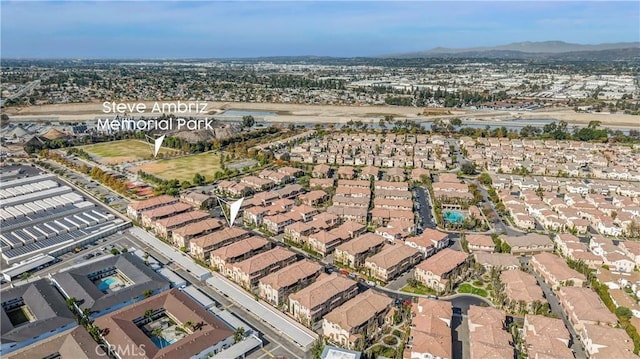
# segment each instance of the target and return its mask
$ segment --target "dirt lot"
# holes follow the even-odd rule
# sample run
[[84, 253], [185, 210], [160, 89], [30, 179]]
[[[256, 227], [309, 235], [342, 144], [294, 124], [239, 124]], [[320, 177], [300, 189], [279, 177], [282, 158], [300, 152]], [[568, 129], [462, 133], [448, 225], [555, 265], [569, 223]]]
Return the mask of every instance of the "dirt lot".
[[[438, 118], [450, 118], [455, 117], [484, 119], [489, 120], [519, 117], [523, 119], [553, 119], [562, 120], [572, 123], [588, 123], [594, 120], [601, 121], [603, 125], [628, 126], [640, 126], [640, 117], [621, 114], [603, 114], [577, 113], [570, 109], [549, 111], [531, 112], [507, 111], [454, 111], [451, 115], [425, 116], [417, 114], [422, 112], [423, 108], [392, 106], [351, 106], [283, 104], [265, 103], [221, 102], [207, 102], [207, 115], [212, 115], [228, 109], [266, 111], [278, 113], [277, 122], [298, 122], [341, 123], [361, 119], [377, 119], [385, 115], [420, 120], [428, 120]], [[22, 108], [11, 108], [6, 111], [15, 120], [35, 120], [82, 121], [99, 116], [105, 116], [102, 103], [86, 103], [82, 104], [65, 104], [34, 106]], [[144, 102], [149, 110], [153, 107], [154, 102]]]

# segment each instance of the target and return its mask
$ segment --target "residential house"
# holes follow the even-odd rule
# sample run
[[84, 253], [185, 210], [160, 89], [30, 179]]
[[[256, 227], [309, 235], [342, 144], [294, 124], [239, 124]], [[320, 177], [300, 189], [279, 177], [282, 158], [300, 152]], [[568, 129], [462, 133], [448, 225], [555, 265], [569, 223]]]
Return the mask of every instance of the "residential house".
[[323, 203], [328, 200], [329, 196], [325, 191], [321, 190], [314, 190], [309, 192], [298, 197], [301, 203], [311, 206], [317, 206]]
[[309, 224], [302, 222], [295, 222], [285, 227], [284, 238], [289, 240], [295, 243], [300, 243], [303, 237], [305, 237], [315, 232], [317, 230]]
[[615, 328], [607, 326], [592, 324], [585, 324], [579, 334], [584, 346], [588, 358], [593, 359], [608, 359], [612, 358], [621, 359], [626, 359], [639, 358], [634, 352], [634, 346], [625, 330], [621, 328]]
[[411, 308], [412, 314], [410, 339], [409, 340], [410, 344], [406, 346], [403, 357], [408, 359], [412, 358], [453, 359], [452, 342], [452, 336], [451, 323], [453, 314], [452, 305], [448, 302], [425, 298], [418, 298], [418, 302]]
[[[542, 290], [538, 285], [536, 279], [533, 275], [524, 272], [519, 269], [503, 271], [500, 275], [500, 280], [504, 286], [504, 291], [508, 300], [511, 302], [514, 308], [518, 308], [522, 310], [531, 311], [536, 309], [534, 304], [536, 302], [542, 305], [545, 301]], [[521, 302], [524, 306], [520, 306]]]
[[300, 216], [296, 213], [290, 212], [286, 214], [280, 214], [271, 216], [267, 216], [263, 218], [263, 224], [266, 230], [272, 234], [277, 235], [284, 232], [284, 228], [289, 225], [295, 222]]
[[251, 233], [241, 228], [235, 227], [222, 229], [223, 230], [210, 233], [204, 236], [191, 239], [189, 246], [191, 255], [196, 258], [203, 261], [210, 256], [211, 251], [219, 248], [231, 243], [251, 236]]
[[370, 343], [374, 341], [382, 334], [381, 331], [393, 322], [393, 315], [392, 307], [393, 299], [385, 295], [373, 290], [366, 290], [325, 315], [322, 324], [322, 334], [332, 342], [350, 349], [358, 349], [366, 347], [366, 343]]
[[423, 256], [418, 250], [402, 244], [388, 245], [375, 255], [365, 259], [365, 267], [368, 271], [369, 275], [384, 282], [388, 282], [409, 269], [422, 260]]
[[447, 248], [428, 258], [422, 263], [416, 267], [414, 274], [415, 279], [422, 283], [426, 286], [434, 289], [440, 292], [444, 292], [449, 284], [452, 288], [457, 276], [460, 275], [463, 266], [467, 261], [468, 256], [466, 253], [453, 250]]
[[280, 247], [276, 247], [272, 249], [255, 255], [239, 262], [228, 264], [226, 266], [231, 268], [231, 279], [245, 288], [250, 289], [257, 285], [259, 280], [267, 275], [287, 266], [297, 261], [297, 257], [295, 253], [287, 249]]
[[496, 308], [471, 305], [467, 312], [467, 319], [469, 330], [469, 341], [470, 359], [491, 358], [513, 358], [514, 354], [514, 349], [512, 343], [512, 336], [505, 329], [505, 324], [506, 318], [504, 312]]
[[554, 248], [553, 241], [548, 236], [535, 233], [531, 233], [521, 236], [504, 236], [501, 240], [510, 246], [512, 255], [531, 255], [544, 252], [553, 252]]
[[553, 318], [540, 315], [533, 315], [527, 314], [524, 319], [524, 323], [522, 333], [522, 338], [525, 344], [524, 347], [529, 358], [544, 358], [573, 359], [574, 355], [572, 351], [569, 347], [571, 337], [562, 320], [558, 318]]
[[310, 285], [289, 296], [288, 312], [298, 321], [310, 327], [319, 320], [326, 314], [350, 299], [356, 296], [358, 292], [357, 282], [334, 273], [330, 275], [322, 274]]
[[261, 298], [275, 306], [280, 306], [290, 294], [295, 292], [313, 283], [323, 270], [323, 266], [315, 262], [306, 259], [294, 263], [260, 279], [259, 284], [259, 295]]
[[532, 270], [539, 274], [548, 285], [556, 289], [562, 286], [575, 286], [582, 287], [586, 280], [586, 277], [582, 274], [570, 268], [562, 258], [551, 253], [539, 253], [541, 254], [534, 255], [529, 262]]
[[252, 236], [224, 246], [210, 252], [210, 264], [225, 276], [232, 276], [232, 268], [227, 265], [229, 264], [239, 262], [249, 258], [257, 254], [267, 251], [272, 247], [270, 242], [264, 238], [256, 236]]
[[481, 265], [488, 270], [495, 268], [499, 270], [507, 270], [516, 269], [520, 267], [520, 263], [518, 258], [510, 254], [504, 253], [489, 253], [481, 251], [473, 253], [474, 259], [475, 257], [475, 262]]
[[189, 248], [189, 243], [191, 239], [200, 236], [222, 229], [223, 222], [218, 219], [213, 218], [209, 218], [202, 221], [199, 221], [173, 230], [172, 235], [172, 239], [173, 245], [179, 248]]
[[572, 324], [576, 332], [580, 333], [586, 324], [593, 324], [615, 326], [617, 322], [617, 317], [612, 313], [607, 308], [602, 302], [597, 294], [591, 288], [575, 287], [561, 287], [556, 293], [561, 305], [569, 320]]
[[358, 268], [364, 265], [364, 259], [377, 253], [383, 248], [385, 241], [381, 236], [371, 233], [367, 233], [356, 238], [341, 244], [335, 248], [334, 261], [353, 268]]
[[468, 248], [470, 252], [476, 252], [481, 251], [490, 253], [494, 252], [495, 248], [495, 244], [492, 239], [491, 236], [478, 234], [467, 234], [464, 238], [467, 242]]
[[166, 195], [160, 195], [162, 196], [155, 197], [142, 201], [137, 202], [133, 201], [128, 204], [127, 209], [127, 215], [132, 218], [139, 221], [141, 217], [142, 212], [152, 210], [156, 208], [176, 204], [179, 202], [179, 199], [175, 197]]

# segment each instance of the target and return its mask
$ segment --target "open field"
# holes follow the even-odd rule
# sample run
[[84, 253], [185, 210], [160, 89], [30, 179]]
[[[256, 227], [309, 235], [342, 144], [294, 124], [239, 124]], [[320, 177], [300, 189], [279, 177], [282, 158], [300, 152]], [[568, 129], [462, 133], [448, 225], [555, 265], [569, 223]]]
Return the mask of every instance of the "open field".
[[[105, 164], [119, 164], [125, 162], [139, 161], [153, 158], [153, 144], [138, 140], [123, 140], [119, 141], [115, 141], [83, 146], [79, 147], [90, 154], [96, 157], [97, 160]], [[176, 154], [180, 151], [164, 147], [159, 150], [159, 155], [164, 154]]]
[[[350, 106], [328, 105], [311, 105], [264, 103], [222, 102], [207, 101], [206, 115], [200, 114], [195, 117], [209, 117], [224, 110], [265, 111], [273, 112], [278, 114], [273, 121], [282, 122], [319, 123], [344, 123], [350, 120], [365, 119], [378, 119], [385, 115], [392, 115], [398, 118], [406, 118], [418, 121], [425, 121], [441, 118], [445, 119], [456, 117], [482, 120], [489, 124], [495, 119], [498, 125], [500, 120], [519, 117], [524, 120], [529, 119], [549, 119], [562, 120], [572, 123], [579, 123], [586, 124], [594, 120], [601, 121], [603, 126], [640, 126], [640, 116], [625, 115], [620, 113], [612, 114], [577, 113], [570, 109], [556, 109], [549, 111], [475, 111], [453, 110], [451, 115], [424, 116], [418, 115], [424, 108], [395, 106]], [[102, 112], [102, 103], [84, 103], [82, 104], [64, 104], [32, 106], [19, 108], [12, 107], [5, 110], [14, 121], [61, 121], [76, 122], [90, 120], [100, 117], [112, 117]], [[153, 102], [145, 102], [149, 110], [153, 107]]]
[[174, 179], [192, 181], [194, 174], [199, 173], [207, 178], [207, 180], [212, 180], [215, 172], [221, 169], [220, 162], [220, 154], [215, 152], [208, 152], [199, 154], [186, 156], [170, 159], [161, 160], [147, 163], [137, 167], [143, 171], [152, 174], [167, 180]]

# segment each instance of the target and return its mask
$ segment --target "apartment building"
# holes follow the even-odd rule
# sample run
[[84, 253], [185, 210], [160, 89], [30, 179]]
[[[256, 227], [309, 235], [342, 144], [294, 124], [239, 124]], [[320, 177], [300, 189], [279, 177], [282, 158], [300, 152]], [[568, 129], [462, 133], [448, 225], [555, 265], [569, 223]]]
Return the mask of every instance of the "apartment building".
[[449, 359], [453, 359], [451, 322], [453, 313], [451, 302], [440, 301], [433, 299], [419, 298], [417, 304], [412, 306], [411, 334], [409, 340], [409, 345], [405, 346], [403, 358], [418, 358]]
[[474, 252], [479, 252], [479, 251], [491, 253], [495, 251], [495, 244], [490, 236], [486, 235], [474, 234], [469, 234], [464, 237], [467, 242], [469, 251], [473, 253]]
[[390, 281], [411, 268], [421, 261], [423, 257], [422, 253], [415, 249], [402, 244], [395, 245], [386, 245], [381, 251], [374, 255], [365, 259], [365, 267], [368, 271], [369, 275], [384, 282]]
[[210, 256], [211, 251], [222, 247], [235, 241], [250, 237], [251, 233], [241, 228], [235, 227], [230, 228], [226, 228], [222, 230], [210, 233], [204, 236], [191, 239], [189, 244], [190, 254], [194, 257], [204, 261]]
[[426, 259], [426, 260], [417, 266], [414, 272], [414, 278], [426, 286], [441, 292], [445, 291], [449, 282], [454, 281], [460, 275], [463, 265], [467, 262], [468, 254], [447, 248]]
[[231, 271], [231, 279], [245, 288], [250, 289], [257, 286], [259, 280], [269, 274], [287, 266], [297, 261], [297, 255], [291, 251], [281, 247], [277, 247], [270, 250], [255, 255], [239, 262], [227, 264], [227, 266]]
[[574, 355], [572, 351], [569, 347], [571, 337], [562, 320], [558, 318], [552, 318], [544, 316], [526, 314], [524, 320], [523, 331], [523, 340], [525, 344], [525, 350], [530, 358], [543, 358], [547, 357], [561, 359], [573, 359]]
[[178, 203], [166, 205], [161, 206], [151, 209], [140, 212], [140, 220], [141, 224], [145, 227], [152, 227], [155, 222], [162, 219], [186, 212], [190, 211], [192, 208], [191, 206], [185, 203], [176, 202]]
[[539, 253], [541, 254], [534, 255], [529, 262], [532, 270], [539, 274], [548, 285], [556, 289], [562, 286], [573, 286], [582, 287], [587, 278], [584, 275], [570, 268], [562, 258], [551, 253]]
[[589, 288], [575, 287], [561, 287], [557, 292], [558, 298], [569, 320], [572, 324], [576, 332], [581, 332], [586, 324], [593, 324], [615, 326], [617, 322], [617, 317], [607, 309], [595, 292]]
[[271, 249], [271, 242], [270, 242], [264, 238], [256, 236], [252, 236], [247, 238], [246, 238], [211, 251], [210, 256], [210, 262], [212, 266], [218, 270], [224, 275], [228, 277], [232, 275], [232, 268], [227, 265], [238, 262], [249, 258], [255, 255]]
[[306, 242], [311, 249], [323, 256], [325, 256], [330, 253], [334, 250], [336, 246], [343, 242], [345, 238], [341, 236], [334, 231], [329, 231], [321, 230], [312, 234], [311, 234], [306, 238]]
[[519, 269], [503, 271], [500, 275], [500, 280], [504, 286], [504, 291], [508, 300], [512, 303], [512, 305], [523, 303], [526, 305], [523, 309], [528, 311], [533, 309], [533, 303], [537, 302], [541, 304], [545, 302], [542, 290], [538, 285], [536, 279], [533, 275], [524, 272]]
[[505, 236], [501, 239], [510, 246], [512, 255], [532, 255], [544, 252], [553, 252], [554, 248], [553, 241], [548, 236], [535, 233], [530, 233], [523, 236]]
[[176, 204], [180, 201], [178, 198], [166, 195], [160, 195], [162, 196], [155, 197], [145, 200], [137, 202], [133, 201], [128, 204], [127, 209], [127, 215], [132, 219], [140, 221], [142, 212], [152, 210], [164, 206]]
[[364, 259], [377, 253], [383, 248], [385, 241], [384, 237], [371, 233], [367, 233], [347, 242], [343, 243], [336, 247], [334, 257], [334, 261], [353, 268], [358, 268], [364, 265]]
[[306, 259], [294, 263], [260, 279], [258, 287], [260, 297], [271, 304], [277, 307], [284, 303], [287, 297], [291, 294], [309, 285], [315, 281], [322, 272], [323, 266], [319, 264]]
[[633, 343], [624, 329], [594, 324], [585, 324], [579, 334], [584, 345], [586, 353], [589, 359], [608, 359], [612, 358], [621, 359], [626, 359], [639, 358], [633, 353], [634, 347]]
[[300, 222], [295, 222], [285, 227], [284, 234], [284, 238], [289, 240], [295, 243], [300, 243], [302, 240], [302, 238], [308, 236], [317, 230], [308, 223]]
[[332, 342], [349, 349], [354, 349], [365, 347], [365, 343], [370, 343], [377, 339], [380, 335], [382, 330], [388, 325], [392, 323], [393, 317], [392, 305], [393, 301], [390, 297], [373, 290], [366, 290], [325, 315], [322, 324], [322, 334]]
[[172, 241], [173, 245], [179, 248], [183, 247], [188, 248], [191, 239], [213, 232], [220, 230], [223, 226], [223, 222], [217, 219], [211, 218], [193, 223], [176, 229], [172, 231]]
[[357, 295], [358, 291], [357, 282], [334, 273], [330, 275], [321, 274], [314, 283], [289, 296], [288, 312], [298, 321], [310, 327], [329, 312]]
[[501, 358], [513, 358], [514, 354], [514, 349], [512, 343], [512, 337], [505, 329], [505, 314], [501, 310], [490, 307], [483, 307], [471, 305], [467, 312], [469, 332], [470, 359], [477, 359], [490, 357]]
[[205, 211], [197, 210], [183, 213], [173, 216], [161, 219], [152, 224], [152, 228], [158, 236], [169, 239], [172, 235], [173, 230], [177, 229], [180, 227], [200, 221], [210, 217], [210, 213]]

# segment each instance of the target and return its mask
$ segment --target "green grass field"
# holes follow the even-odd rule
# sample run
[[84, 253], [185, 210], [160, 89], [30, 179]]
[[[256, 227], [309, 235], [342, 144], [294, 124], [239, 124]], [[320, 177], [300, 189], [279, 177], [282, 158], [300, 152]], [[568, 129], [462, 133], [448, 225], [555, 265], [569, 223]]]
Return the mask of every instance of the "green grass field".
[[[115, 141], [83, 146], [78, 147], [90, 154], [99, 158], [95, 158], [105, 164], [117, 164], [130, 161], [138, 161], [153, 158], [153, 144], [138, 140], [123, 140], [119, 141]], [[176, 154], [180, 151], [164, 147], [159, 151], [159, 155], [170, 154]]]
[[220, 154], [212, 152], [198, 154], [171, 159], [161, 160], [145, 164], [138, 168], [143, 171], [157, 176], [167, 180], [174, 179], [192, 181], [194, 174], [199, 173], [207, 178], [207, 180], [212, 180], [215, 172], [221, 170], [220, 161]]
[[483, 289], [479, 288], [477, 288], [468, 283], [462, 283], [458, 288], [457, 292], [460, 293], [468, 293], [478, 295], [482, 297], [487, 297], [487, 291]]

